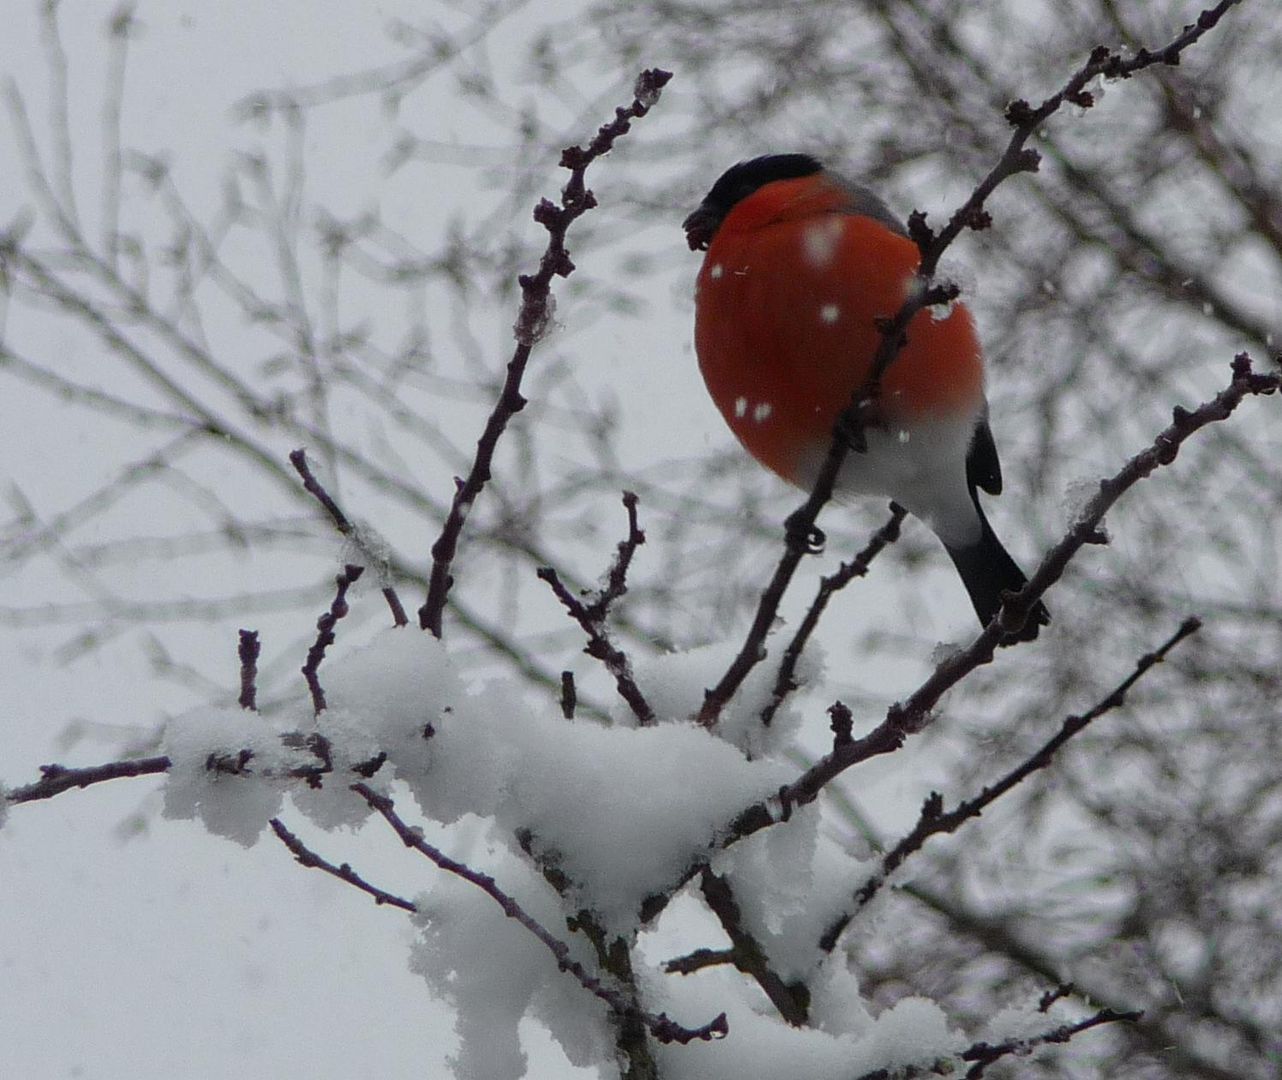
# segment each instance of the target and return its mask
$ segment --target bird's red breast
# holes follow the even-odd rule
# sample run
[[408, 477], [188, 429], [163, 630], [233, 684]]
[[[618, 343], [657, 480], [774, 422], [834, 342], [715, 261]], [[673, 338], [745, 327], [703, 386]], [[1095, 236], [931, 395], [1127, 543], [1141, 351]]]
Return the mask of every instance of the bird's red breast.
[[[881, 337], [877, 322], [899, 311], [920, 259], [915, 243], [874, 218], [861, 213], [850, 191], [822, 171], [813, 175], [769, 182], [733, 205], [712, 237], [697, 281], [695, 342], [700, 368], [712, 397], [737, 437], [760, 462], [795, 483], [802, 459], [826, 448], [836, 420], [867, 376]], [[982, 354], [969, 311], [958, 303], [942, 318], [925, 309], [910, 322], [906, 343], [882, 379], [880, 406], [885, 421], [908, 429], [933, 417], [978, 417], [983, 408]]]

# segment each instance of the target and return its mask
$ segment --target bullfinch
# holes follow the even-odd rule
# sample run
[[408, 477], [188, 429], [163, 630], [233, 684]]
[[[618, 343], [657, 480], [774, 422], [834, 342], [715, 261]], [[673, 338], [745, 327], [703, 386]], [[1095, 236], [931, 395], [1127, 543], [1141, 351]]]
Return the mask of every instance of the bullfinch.
[[[825, 169], [817, 159], [803, 154], [779, 154], [738, 163], [723, 174], [683, 225], [690, 249], [707, 251], [696, 284], [695, 342], [699, 365], [710, 395], [736, 437], [757, 460], [792, 484], [810, 489], [833, 441], [835, 424], [867, 377], [882, 336], [881, 323], [897, 314], [914, 286], [920, 253], [902, 224], [874, 193]], [[953, 561], [983, 626], [1000, 611], [1004, 592], [1022, 589], [1027, 579], [993, 532], [980, 504], [978, 490], [999, 495], [1003, 483], [984, 393], [982, 354], [973, 319], [964, 305], [922, 310], [910, 321], [903, 347], [882, 375], [874, 422], [865, 431], [866, 451], [847, 454], [835, 493], [889, 496], [933, 529]], [[1039, 602], [1015, 639], [1033, 639], [1050, 616]]]

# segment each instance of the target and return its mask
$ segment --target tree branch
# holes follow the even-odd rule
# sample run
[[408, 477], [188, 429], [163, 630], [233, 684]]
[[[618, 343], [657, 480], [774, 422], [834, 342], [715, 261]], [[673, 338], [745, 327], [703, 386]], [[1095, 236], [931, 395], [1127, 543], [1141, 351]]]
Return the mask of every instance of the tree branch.
[[829, 782], [855, 764], [898, 749], [910, 735], [920, 732], [929, 723], [930, 713], [944, 693], [978, 668], [990, 662], [1006, 631], [1016, 627], [1024, 614], [1061, 575], [1083, 546], [1107, 542], [1100, 529], [1104, 516], [1126, 492], [1161, 467], [1172, 464], [1184, 442], [1206, 426], [1227, 419], [1247, 397], [1273, 394], [1282, 388], [1282, 372], [1254, 374], [1249, 356], [1242, 352], [1232, 361], [1232, 377], [1225, 389], [1193, 411], [1176, 406], [1171, 424], [1113, 475], [1099, 482], [1097, 494], [1088, 502], [1062, 539], [1051, 548], [1022, 591], [1008, 599], [1003, 612], [967, 647], [947, 658], [907, 699], [891, 706], [882, 722], [869, 733], [854, 740], [836, 739], [833, 749], [773, 798], [748, 808], [734, 821], [723, 842], [725, 846], [788, 817], [793, 807], [813, 801]]
[[[618, 546], [618, 553], [608, 572], [605, 585], [594, 594], [586, 594], [586, 602], [579, 600], [563, 583], [555, 569], [544, 566], [537, 571], [538, 578], [548, 584], [557, 598], [589, 638], [584, 652], [601, 662], [614, 677], [619, 694], [627, 703], [642, 727], [657, 723], [657, 717], [636, 682], [627, 655], [613, 643], [606, 622], [611, 603], [626, 593], [626, 575], [636, 548], [645, 541], [645, 535], [639, 526], [637, 515], [637, 499], [634, 493], [624, 492], [623, 501], [628, 514], [629, 534]], [[567, 700], [563, 681], [563, 712]]]
[[111, 762], [102, 765], [80, 768], [70, 768], [55, 764], [40, 766], [42, 779], [26, 786], [7, 791], [4, 796], [8, 802], [15, 804], [51, 798], [74, 788], [83, 788], [105, 781], [167, 772], [173, 764], [168, 755]]
[[326, 699], [318, 677], [318, 670], [328, 647], [335, 639], [335, 626], [349, 611], [346, 596], [348, 589], [363, 575], [364, 567], [348, 563], [343, 573], [335, 577], [336, 591], [329, 610], [317, 620], [318, 635], [307, 655], [306, 661], [301, 670], [310, 691], [315, 712], [318, 716], [326, 707]]
[[242, 629], [238, 633], [238, 655], [240, 662], [240, 690], [238, 702], [243, 709], [256, 710], [257, 678], [257, 664], [261, 649], [258, 632]]
[[873, 536], [865, 547], [849, 562], [843, 563], [835, 573], [821, 579], [817, 593], [792, 639], [783, 654], [770, 700], [762, 711], [761, 722], [769, 727], [781, 705], [796, 688], [794, 678], [796, 666], [808, 642], [833, 595], [842, 589], [857, 577], [865, 576], [874, 558], [887, 546], [899, 538], [901, 525], [908, 511], [892, 501], [890, 518]]
[[[705, 866], [700, 877], [700, 890], [710, 909], [715, 915], [732, 943], [727, 959], [740, 971], [754, 979], [785, 1021], [794, 1026], [803, 1026], [807, 1023], [810, 992], [805, 983], [787, 983], [770, 967], [768, 959], [760, 944], [742, 925], [741, 911], [728, 882]], [[688, 960], [684, 971], [693, 970]], [[667, 971], [682, 970], [668, 966]]]
[[[289, 453], [289, 460], [302, 480], [306, 491], [311, 494], [326, 511], [338, 532], [353, 543], [369, 562], [385, 572], [387, 559], [379, 557], [372, 551], [365, 536], [350, 520], [325, 488], [315, 477], [306, 458], [306, 452], [300, 448]], [[403, 606], [394, 588], [387, 582], [381, 590], [393, 616], [394, 624], [399, 627], [408, 625], [408, 619]]]
[[[1097, 47], [1060, 90], [1034, 108], [1021, 99], [1009, 105], [1005, 116], [1015, 130], [1000, 158], [937, 235], [927, 227], [924, 213], [914, 212], [909, 219], [909, 232], [922, 254], [914, 283], [898, 313], [881, 324], [881, 338], [866, 378], [836, 422], [829, 450], [807, 499], [786, 521], [784, 552], [759, 601], [757, 612], [744, 645], [721, 680], [707, 691], [697, 719], [706, 726], [714, 725], [721, 711], [754, 666], [766, 656], [765, 641], [774, 625], [780, 603], [803, 556], [822, 546], [823, 536], [816, 523], [820, 511], [831, 500], [837, 479], [848, 454], [865, 450], [864, 431], [878, 422], [876, 413], [881, 379], [906, 342], [907, 329], [915, 316], [927, 307], [949, 303], [960, 294], [956, 284], [933, 282], [940, 258], [964, 229], [986, 230], [992, 223], [984, 203], [1001, 183], [1020, 173], [1037, 171], [1041, 156], [1024, 144], [1066, 102], [1088, 109], [1095, 101], [1084, 87], [1096, 77], [1126, 78], [1154, 64], [1177, 64], [1183, 51], [1200, 39], [1238, 0], [1220, 0], [1167, 45], [1155, 51], [1140, 49], [1129, 60], [1105, 47]], [[1006, 635], [1016, 633], [1029, 617], [1031, 603], [1005, 604], [998, 618]]]
[[1067, 716], [1056, 734], [1019, 765], [991, 786], [987, 786], [975, 797], [961, 802], [950, 811], [944, 812], [942, 797], [934, 791], [926, 799], [915, 827], [884, 855], [880, 872], [872, 877], [855, 893], [853, 910], [842, 914], [825, 931], [820, 940], [820, 947], [831, 952], [848, 923], [884, 886], [889, 876], [907, 858], [919, 850], [932, 835], [954, 832], [969, 819], [979, 817], [988, 806], [1037, 771], [1049, 766], [1060, 749], [1093, 721], [1124, 704], [1127, 693], [1151, 668], [1162, 662], [1174, 648], [1201, 628], [1200, 620], [1190, 617], [1156, 650], [1141, 657], [1130, 675], [1085, 714]]
[[272, 818], [269, 823], [275, 834], [290, 851], [302, 866], [321, 870], [356, 888], [369, 894], [379, 906], [387, 904], [415, 914], [419, 909], [412, 902], [370, 884], [362, 879], [346, 862], [337, 867], [313, 852], [277, 818]]
[[473, 503], [490, 479], [494, 449], [512, 417], [526, 405], [520, 386], [534, 345], [546, 334], [552, 319], [551, 283], [554, 276], [567, 277], [575, 268], [564, 245], [568, 228], [577, 218], [597, 205], [595, 197], [583, 182], [587, 167], [612, 149], [615, 141], [630, 130], [632, 120], [645, 116], [672, 75], [657, 68], [643, 71], [636, 82], [632, 105], [616, 109], [616, 119], [602, 126], [589, 146], [564, 149], [560, 164], [572, 174], [562, 192], [560, 207], [545, 199], [535, 208], [534, 217], [548, 231], [548, 241], [536, 274], [519, 276], [523, 299], [514, 329], [517, 345], [509, 364], [503, 388], [477, 445], [477, 452], [467, 478], [459, 480], [444, 526], [432, 549], [432, 565], [426, 601], [419, 611], [420, 625], [439, 639], [443, 634], [443, 613], [452, 581], [451, 571], [462, 530]]

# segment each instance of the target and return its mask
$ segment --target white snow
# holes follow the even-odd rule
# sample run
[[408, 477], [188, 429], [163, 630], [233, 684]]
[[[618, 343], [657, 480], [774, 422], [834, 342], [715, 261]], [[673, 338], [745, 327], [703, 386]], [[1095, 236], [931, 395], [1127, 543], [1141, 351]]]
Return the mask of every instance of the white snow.
[[[613, 1055], [606, 1005], [558, 970], [556, 958], [533, 935], [462, 878], [441, 871], [429, 890], [413, 898], [419, 911], [413, 918], [418, 933], [410, 954], [410, 969], [423, 978], [436, 996], [455, 1006], [460, 1047], [451, 1063], [457, 1080], [516, 1080], [525, 1075], [526, 1057], [517, 1034], [521, 1018], [530, 1012], [546, 1023], [574, 1064], [606, 1063]], [[528, 861], [519, 860], [498, 843], [480, 857], [470, 853], [469, 858], [502, 883], [507, 894], [515, 896], [524, 910], [545, 926], [561, 930], [565, 919], [558, 897]], [[596, 969], [583, 936], [562, 933], [557, 935], [569, 941], [576, 960]]]
[[[613, 724], [564, 719], [554, 701], [536, 709], [514, 685], [465, 686], [439, 641], [414, 629], [381, 631], [366, 647], [327, 659], [319, 670], [329, 707], [316, 718], [304, 693], [272, 719], [230, 708], [196, 710], [169, 724], [163, 746], [174, 762], [163, 791], [166, 816], [199, 819], [211, 832], [251, 845], [289, 793], [296, 807], [324, 830], [357, 827], [373, 813], [354, 791], [352, 767], [386, 753], [386, 761], [369, 783], [391, 794], [406, 821], [427, 817], [433, 843], [493, 880], [592, 973], [601, 970], [587, 937], [567, 931], [567, 918], [586, 908], [610, 939], [636, 940], [639, 909], [647, 896], [670, 893], [695, 860], [705, 859], [732, 885], [745, 928], [760, 942], [776, 972], [812, 987], [812, 1027], [797, 1030], [779, 1019], [756, 984], [731, 968], [712, 968], [691, 976], [664, 975], [649, 947], [634, 954], [645, 1008], [694, 1027], [726, 1011], [731, 1035], [721, 1041], [657, 1048], [665, 1078], [842, 1080], [875, 1069], [929, 1064], [969, 1045], [930, 1001], [911, 997], [874, 1017], [840, 946], [826, 954], [817, 941], [876, 863], [862, 864], [823, 823], [820, 803], [796, 808], [789, 819], [720, 851], [716, 843], [738, 813], [796, 777], [798, 767], [784, 757], [799, 720], [793, 708], [783, 707], [768, 728], [759, 720], [777, 677], [772, 658], [758, 665], [712, 732], [689, 719], [734, 652], [723, 645], [637, 662], [637, 681], [661, 720], [645, 728], [622, 706]], [[410, 964], [434, 994], [456, 1006], [459, 1047], [450, 1064], [461, 1080], [519, 1080], [528, 1066], [519, 1026], [529, 1018], [544, 1026], [574, 1065], [615, 1075], [613, 1028], [603, 1003], [561, 970], [550, 950], [474, 884], [423, 861], [428, 888], [417, 896]], [[318, 761], [298, 740], [310, 734], [323, 734], [334, 765], [319, 791], [288, 775], [291, 768]], [[252, 753], [237, 776], [206, 769], [211, 753], [235, 760], [242, 748]], [[821, 676], [818, 654], [803, 659], [795, 677], [803, 687]], [[570, 882], [561, 896], [542, 871], [553, 866]], [[876, 919], [866, 911], [857, 924], [865, 933]], [[458, 839], [480, 827], [483, 843]]]
[[[163, 789], [163, 814], [166, 818], [199, 820], [209, 832], [250, 847], [281, 808], [286, 784], [278, 775], [291, 756], [280, 746], [280, 729], [260, 715], [237, 708], [210, 707], [197, 709], [172, 720], [166, 727], [161, 748], [173, 761]], [[243, 750], [251, 752], [242, 772], [235, 775], [206, 768], [212, 754], [236, 759]]]
[[803, 252], [807, 261], [816, 268], [822, 268], [831, 262], [836, 252], [837, 245], [845, 229], [845, 220], [836, 214], [823, 217], [808, 226], [802, 233]]
[[845, 1002], [859, 1031], [835, 1034], [819, 1029], [791, 1027], [770, 1013], [760, 992], [731, 969], [716, 968], [679, 980], [668, 978], [654, 990], [671, 1016], [688, 1025], [704, 1023], [721, 1010], [727, 1015], [731, 1035], [719, 1041], [658, 1048], [659, 1069], [666, 1080], [790, 1080], [846, 1080], [880, 1068], [899, 1068], [909, 1065], [929, 1066], [969, 1046], [969, 1039], [950, 1028], [940, 1006], [920, 997], [905, 998], [872, 1020], [867, 1018], [853, 977], [829, 979], [824, 992], [834, 996], [850, 995]]

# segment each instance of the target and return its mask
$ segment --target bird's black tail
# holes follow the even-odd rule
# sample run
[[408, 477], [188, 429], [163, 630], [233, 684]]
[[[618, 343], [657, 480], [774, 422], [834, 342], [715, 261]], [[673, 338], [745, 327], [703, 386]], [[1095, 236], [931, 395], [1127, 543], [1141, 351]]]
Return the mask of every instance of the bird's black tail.
[[[1016, 592], [1028, 582], [1026, 576], [1001, 544], [976, 501], [982, 525], [982, 533], [979, 542], [965, 547], [945, 546], [972, 601], [981, 625], [987, 626], [1001, 609], [1003, 591]], [[1011, 640], [1032, 640], [1037, 637], [1041, 626], [1046, 625], [1050, 618], [1047, 608], [1039, 601], [1032, 608], [1022, 629], [1011, 636]]]

